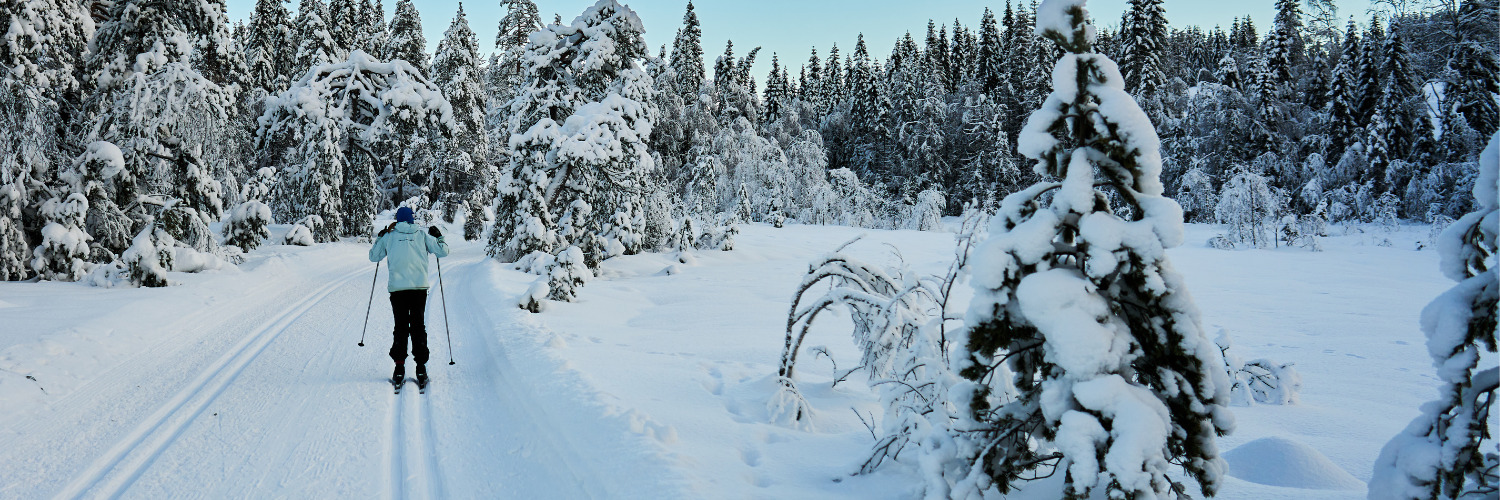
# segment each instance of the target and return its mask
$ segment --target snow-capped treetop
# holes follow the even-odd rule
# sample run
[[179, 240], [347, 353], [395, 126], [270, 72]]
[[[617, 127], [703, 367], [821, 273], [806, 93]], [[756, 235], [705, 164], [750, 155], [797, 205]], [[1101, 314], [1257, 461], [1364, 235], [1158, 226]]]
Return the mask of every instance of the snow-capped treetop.
[[1035, 21], [1035, 33], [1043, 38], [1056, 39], [1066, 47], [1070, 45], [1087, 47], [1083, 44], [1092, 44], [1095, 39], [1095, 26], [1083, 21], [1089, 18], [1085, 0], [1045, 0], [1037, 7]]

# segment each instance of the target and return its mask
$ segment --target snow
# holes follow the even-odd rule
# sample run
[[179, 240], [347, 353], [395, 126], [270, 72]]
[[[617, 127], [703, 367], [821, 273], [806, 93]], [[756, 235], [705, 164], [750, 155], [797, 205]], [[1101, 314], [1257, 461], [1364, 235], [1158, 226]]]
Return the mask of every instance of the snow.
[[1224, 456], [1230, 465], [1230, 476], [1263, 485], [1313, 490], [1363, 490], [1365, 484], [1339, 467], [1315, 448], [1293, 439], [1277, 436], [1271, 436], [1249, 442], [1227, 452]]
[[[859, 374], [835, 385], [829, 358], [807, 356], [795, 380], [814, 413], [808, 429], [771, 424], [767, 406], [779, 386], [775, 378], [789, 298], [811, 262], [862, 232], [869, 236], [844, 252], [876, 263], [892, 260], [891, 243], [920, 274], [942, 274], [952, 257], [952, 234], [789, 224], [783, 229], [745, 224], [732, 252], [646, 254], [610, 259], [573, 303], [553, 302], [539, 315], [515, 307], [537, 278], [483, 257], [482, 242], [453, 242], [454, 255], [442, 260], [455, 366], [438, 361], [447, 354], [440, 292], [429, 301], [428, 328], [433, 349], [432, 390], [390, 395], [384, 342], [391, 328], [389, 303], [377, 292], [363, 349], [357, 346], [374, 266], [364, 259], [367, 245], [346, 242], [304, 247], [279, 245], [290, 226], [273, 224], [269, 243], [247, 254], [239, 272], [167, 273], [180, 287], [103, 289], [72, 283], [0, 283], [5, 328], [0, 328], [0, 481], [7, 497], [34, 498], [75, 491], [86, 496], [160, 497], [199, 494], [203, 496], [537, 498], [913, 498], [921, 471], [899, 464], [851, 477], [870, 450], [871, 436], [859, 419], [881, 418], [879, 398]], [[1200, 308], [1205, 331], [1233, 330], [1239, 356], [1295, 363], [1304, 381], [1297, 404], [1233, 407], [1238, 430], [1218, 440], [1231, 469], [1216, 499], [1361, 499], [1381, 444], [1404, 428], [1437, 387], [1418, 322], [1422, 306], [1453, 284], [1436, 271], [1436, 252], [1410, 250], [1428, 234], [1426, 226], [1401, 226], [1386, 248], [1359, 234], [1326, 238], [1324, 253], [1292, 249], [1221, 252], [1201, 244], [1222, 227], [1189, 224], [1183, 246], [1166, 251]], [[808, 345], [825, 345], [841, 371], [859, 364], [845, 319], [831, 318], [815, 324]], [[1079, 402], [1126, 396], [1080, 385]], [[1040, 486], [1016, 498], [1051, 498]], [[1079, 439], [1099, 439], [1079, 425]], [[965, 302], [968, 286], [954, 288]]]

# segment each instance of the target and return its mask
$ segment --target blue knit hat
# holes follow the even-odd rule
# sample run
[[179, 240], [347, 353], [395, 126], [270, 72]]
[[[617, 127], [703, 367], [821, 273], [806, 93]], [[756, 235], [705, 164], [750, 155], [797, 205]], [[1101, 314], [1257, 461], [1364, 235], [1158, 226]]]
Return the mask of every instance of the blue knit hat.
[[395, 218], [397, 222], [403, 222], [414, 223], [414, 213], [412, 209], [403, 205], [396, 211]]

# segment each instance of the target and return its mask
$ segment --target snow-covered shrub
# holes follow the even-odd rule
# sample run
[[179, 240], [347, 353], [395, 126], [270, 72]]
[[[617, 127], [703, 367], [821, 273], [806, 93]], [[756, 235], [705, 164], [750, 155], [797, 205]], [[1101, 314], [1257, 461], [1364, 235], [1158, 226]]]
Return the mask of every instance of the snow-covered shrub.
[[1052, 498], [1151, 498], [1183, 496], [1194, 486], [1210, 497], [1222, 485], [1228, 464], [1219, 457], [1215, 439], [1233, 428], [1233, 414], [1228, 410], [1230, 382], [1220, 353], [1201, 329], [1198, 312], [1164, 252], [1183, 241], [1181, 206], [1163, 195], [1159, 139], [1148, 117], [1124, 89], [1124, 79], [1115, 63], [1094, 50], [1081, 0], [1047, 0], [1037, 9], [1036, 30], [1066, 50], [1054, 69], [1051, 95], [1030, 117], [1018, 137], [1018, 152], [1037, 161], [1035, 173], [1050, 179], [1007, 196], [990, 225], [989, 238], [974, 251], [971, 282], [975, 290], [952, 366], [968, 383], [960, 387], [948, 440], [920, 460], [956, 461], [960, 466], [943, 468], [927, 484], [929, 497], [1000, 497], [1026, 481], [1064, 472], [1062, 488]]
[[23, 202], [23, 190], [15, 183], [0, 184], [0, 281], [22, 280], [31, 276], [32, 272], [27, 262], [31, 250], [28, 245], [22, 227], [21, 209]]
[[547, 297], [552, 300], [571, 302], [575, 300], [579, 289], [593, 277], [592, 273], [586, 264], [584, 252], [575, 246], [569, 246], [558, 253], [548, 270]]
[[318, 228], [323, 227], [323, 222], [320, 216], [313, 214], [305, 217], [299, 220], [290, 227], [283, 240], [283, 244], [289, 245], [306, 246], [311, 246], [317, 243], [314, 237]]
[[731, 251], [734, 247], [734, 238], [739, 232], [738, 226], [734, 221], [736, 217], [729, 214], [721, 214], [716, 225], [705, 227], [697, 236], [695, 240], [695, 248], [702, 250], [712, 250]]
[[223, 226], [225, 237], [225, 244], [235, 246], [246, 252], [253, 250], [271, 236], [268, 225], [272, 223], [270, 208], [262, 202], [253, 199], [240, 204], [233, 210]]
[[71, 193], [65, 200], [49, 199], [41, 208], [41, 212], [47, 223], [42, 230], [42, 242], [33, 252], [31, 266], [43, 279], [59, 281], [76, 281], [88, 273], [90, 267], [86, 260], [89, 255], [89, 242], [92, 238], [82, 230], [89, 203], [81, 193]]
[[542, 276], [534, 280], [525, 293], [518, 297], [517, 306], [532, 313], [541, 313], [546, 309], [547, 301], [550, 291], [549, 283], [550, 277], [546, 276]]
[[[1500, 281], [1494, 268], [1500, 235], [1500, 134], [1495, 134], [1481, 155], [1479, 174], [1472, 190], [1477, 210], [1462, 217], [1443, 232], [1438, 242], [1443, 274], [1459, 283], [1432, 301], [1421, 313], [1421, 327], [1428, 338], [1427, 346], [1441, 383], [1437, 400], [1422, 405], [1421, 414], [1385, 445], [1376, 461], [1369, 490], [1371, 500], [1445, 499], [1493, 497], [1500, 485], [1500, 454], [1495, 453], [1496, 442], [1489, 432], [1496, 392], [1500, 385], [1500, 368], [1492, 364], [1497, 347], [1497, 304], [1500, 300]], [[1483, 356], [1491, 359], [1487, 367], [1481, 363]]]
[[924, 231], [937, 231], [942, 229], [941, 217], [946, 203], [946, 198], [941, 191], [934, 189], [928, 189], [919, 193], [915, 204], [910, 207], [906, 225], [908, 229]]
[[1230, 390], [1232, 404], [1246, 406], [1259, 403], [1263, 404], [1284, 405], [1297, 403], [1301, 387], [1301, 378], [1292, 363], [1280, 363], [1262, 358], [1245, 362], [1238, 356], [1231, 353], [1232, 342], [1227, 331], [1221, 330], [1215, 340], [1224, 358], [1232, 386]]
[[1185, 222], [1203, 222], [1211, 220], [1217, 201], [1217, 196], [1212, 187], [1212, 179], [1202, 168], [1192, 167], [1178, 179], [1177, 193], [1174, 198], [1183, 208]]
[[683, 218], [677, 226], [678, 229], [674, 239], [675, 243], [674, 248], [679, 251], [685, 251], [697, 248], [700, 236], [695, 219], [691, 216]]
[[1226, 183], [1213, 212], [1216, 222], [1227, 226], [1227, 238], [1234, 243], [1250, 248], [1264, 248], [1273, 245], [1274, 217], [1277, 203], [1264, 177], [1257, 173], [1241, 169]]
[[1398, 228], [1399, 220], [1397, 216], [1397, 210], [1401, 201], [1394, 194], [1388, 193], [1384, 193], [1377, 198], [1372, 208], [1373, 222], [1377, 224], [1381, 231], [1387, 233], [1394, 233]]
[[172, 285], [165, 273], [173, 268], [175, 255], [172, 250], [175, 242], [167, 232], [150, 224], [133, 238], [131, 246], [119, 258], [125, 267], [124, 277], [134, 286], [163, 287]]
[[[935, 429], [946, 429], [947, 425], [929, 421], [943, 421], [951, 407], [947, 388], [962, 382], [947, 364], [950, 340], [946, 315], [949, 294], [964, 268], [982, 214], [972, 213], [966, 218], [956, 251], [956, 257], [946, 276], [921, 278], [902, 263], [888, 270], [855, 258], [845, 251], [860, 238], [845, 243], [811, 264], [793, 296], [778, 375], [779, 391], [768, 401], [768, 411], [774, 424], [809, 427], [813, 410], [798, 389], [794, 378], [797, 360], [813, 323], [822, 313], [840, 308], [847, 310], [853, 325], [851, 335], [861, 354], [860, 365], [841, 371], [834, 383], [861, 369], [879, 389], [886, 412], [881, 435], [860, 472], [871, 472], [887, 460], [897, 458], [902, 450]], [[823, 283], [830, 287], [821, 297], [810, 294]]]

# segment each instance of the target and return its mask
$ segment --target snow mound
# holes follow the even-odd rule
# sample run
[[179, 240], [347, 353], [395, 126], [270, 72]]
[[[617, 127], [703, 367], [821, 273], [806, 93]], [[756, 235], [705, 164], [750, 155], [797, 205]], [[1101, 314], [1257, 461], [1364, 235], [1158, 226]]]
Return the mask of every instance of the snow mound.
[[1237, 478], [1256, 483], [1275, 486], [1310, 489], [1341, 490], [1356, 490], [1365, 488], [1365, 484], [1342, 469], [1315, 449], [1303, 443], [1280, 437], [1267, 437], [1246, 443], [1226, 453], [1224, 457], [1229, 463], [1229, 474]]

